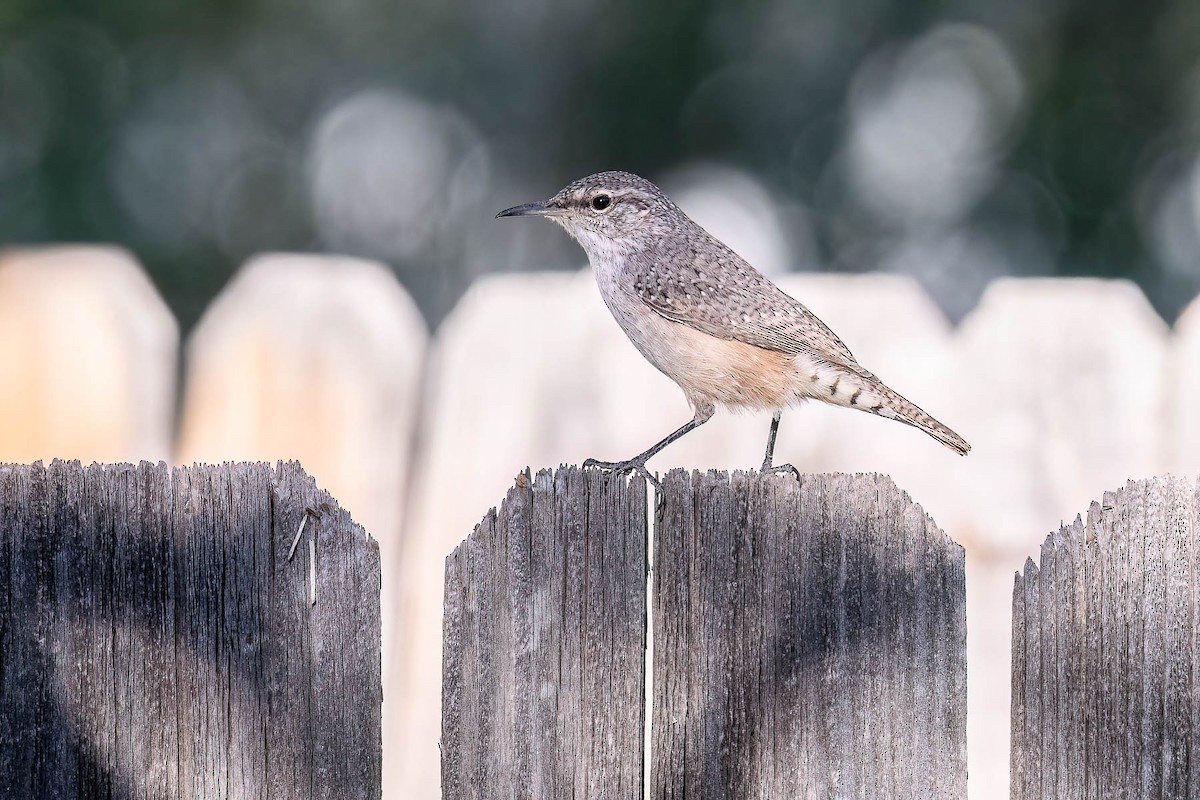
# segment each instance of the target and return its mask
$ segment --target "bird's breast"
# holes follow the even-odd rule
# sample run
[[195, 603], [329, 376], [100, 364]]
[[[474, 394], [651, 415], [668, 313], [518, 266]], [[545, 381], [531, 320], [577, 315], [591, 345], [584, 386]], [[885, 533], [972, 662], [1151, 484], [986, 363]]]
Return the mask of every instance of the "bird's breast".
[[634, 289], [632, 278], [621, 263], [592, 263], [600, 293], [616, 321], [640, 353], [654, 366], [677, 383], [695, 406], [715, 403], [734, 408], [780, 408], [792, 405], [808, 395], [801, 386], [794, 356], [732, 340], [719, 339], [690, 327], [664, 318], [643, 302]]

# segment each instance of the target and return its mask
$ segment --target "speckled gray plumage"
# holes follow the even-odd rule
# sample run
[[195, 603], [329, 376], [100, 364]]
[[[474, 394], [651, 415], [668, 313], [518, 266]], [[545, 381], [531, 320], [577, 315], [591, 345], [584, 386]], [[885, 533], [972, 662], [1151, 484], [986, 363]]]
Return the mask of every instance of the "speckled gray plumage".
[[851, 351], [825, 324], [800, 303], [785, 293], [730, 249], [710, 236], [690, 219], [680, 214], [680, 236], [655, 240], [652, 248], [629, 266], [634, 289], [648, 306], [665, 318], [684, 324], [712, 336], [791, 354], [804, 353], [829, 364], [849, 369], [859, 368]]
[[601, 172], [573, 182], [547, 201], [506, 210], [502, 215], [541, 214], [563, 226], [586, 250], [606, 304], [635, 346], [649, 361], [679, 384], [697, 411], [696, 425], [707, 419], [716, 405], [780, 410], [812, 398], [912, 424], [961, 454], [971, 449], [961, 437], [884, 384], [856, 361], [849, 348], [821, 320], [684, 214], [656, 185], [629, 172]]
[[626, 269], [634, 290], [649, 307], [664, 317], [716, 337], [792, 354], [804, 353], [836, 366], [861, 369], [846, 345], [822, 321], [687, 216], [654, 183], [625, 171], [601, 172], [574, 182], [559, 193], [558, 198], [577, 198], [596, 186], [636, 192], [651, 200], [656, 226], [663, 234], [644, 239], [644, 247], [630, 255]]

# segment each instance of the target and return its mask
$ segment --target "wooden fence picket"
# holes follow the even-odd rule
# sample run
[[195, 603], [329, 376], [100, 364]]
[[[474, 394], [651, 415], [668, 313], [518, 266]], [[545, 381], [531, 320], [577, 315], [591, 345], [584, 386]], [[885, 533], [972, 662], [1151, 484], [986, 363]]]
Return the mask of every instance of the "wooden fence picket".
[[1038, 563], [1029, 558], [1013, 589], [1012, 727], [1011, 774], [1013, 799], [1100, 800], [1104, 798], [1189, 798], [1200, 796], [1200, 709], [1197, 674], [1200, 657], [1200, 480], [1165, 477], [1136, 481], [1092, 504], [1086, 516], [1045, 539]]
[[[523, 472], [502, 506], [447, 558], [443, 659], [442, 797], [446, 800], [495, 797], [636, 800], [643, 797], [643, 686], [651, 679], [652, 732], [648, 766], [651, 797], [815, 797], [962, 798], [966, 789], [966, 620], [963, 552], [907, 496], [881, 476], [789, 476], [670, 472], [657, 508], [650, 601], [653, 639], [646, 642], [645, 544], [648, 531], [643, 479], [604, 476], [570, 467], [529, 479]], [[646, 675], [645, 647], [652, 647], [652, 675]]]
[[[239, 797], [379, 800], [381, 781], [379, 550], [361, 528], [294, 463], [168, 468], [165, 464], [105, 465], [55, 461], [50, 467], [0, 464], [0, 795], [16, 798], [171, 797]], [[308, 507], [318, 512], [307, 524], [304, 545], [290, 561], [288, 550]]]
[[57, 246], [7, 250], [0, 253], [0, 461], [27, 462], [57, 458], [110, 461], [169, 458], [173, 431], [179, 335], [177, 323], [140, 266], [127, 252], [109, 246]]

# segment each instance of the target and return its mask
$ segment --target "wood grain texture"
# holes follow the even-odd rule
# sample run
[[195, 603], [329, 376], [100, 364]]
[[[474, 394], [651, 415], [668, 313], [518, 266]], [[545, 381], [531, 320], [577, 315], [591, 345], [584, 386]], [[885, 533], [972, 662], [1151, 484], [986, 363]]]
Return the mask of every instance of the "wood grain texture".
[[[31, 798], [203, 797], [208, 798], [377, 798], [381, 797], [379, 550], [359, 526], [294, 463], [168, 468], [161, 464], [90, 466], [55, 461], [49, 468], [0, 464], [0, 796]], [[316, 537], [318, 603], [309, 604], [307, 547], [290, 563], [285, 555], [307, 505], [322, 510], [319, 520], [310, 519], [305, 535]]]
[[963, 798], [966, 790], [966, 695], [964, 554], [889, 478], [871, 475], [768, 476], [672, 471], [665, 480], [665, 500], [655, 532], [653, 733], [651, 789], [653, 798]]
[[442, 796], [448, 800], [507, 798], [599, 800], [631, 800], [642, 797], [644, 657], [646, 642], [646, 490], [643, 480], [610, 479], [596, 472], [564, 467], [556, 472], [521, 473], [505, 499], [446, 560], [443, 666]]
[[1030, 559], [1015, 580], [1013, 596], [1012, 799], [1200, 798], [1200, 684], [1193, 675], [1200, 666], [1200, 481], [1165, 477], [1135, 482], [1091, 505], [1085, 522], [1081, 517], [1045, 539], [1037, 565]]

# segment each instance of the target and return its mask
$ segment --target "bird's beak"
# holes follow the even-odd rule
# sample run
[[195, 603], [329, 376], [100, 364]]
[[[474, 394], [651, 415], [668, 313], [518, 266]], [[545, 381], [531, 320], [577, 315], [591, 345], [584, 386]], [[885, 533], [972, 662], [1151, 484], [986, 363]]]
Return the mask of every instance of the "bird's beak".
[[552, 206], [545, 202], [535, 202], [513, 207], [500, 211], [495, 218], [507, 217], [526, 216], [532, 215], [539, 216], [550, 216], [560, 214], [562, 209], [556, 206]]

